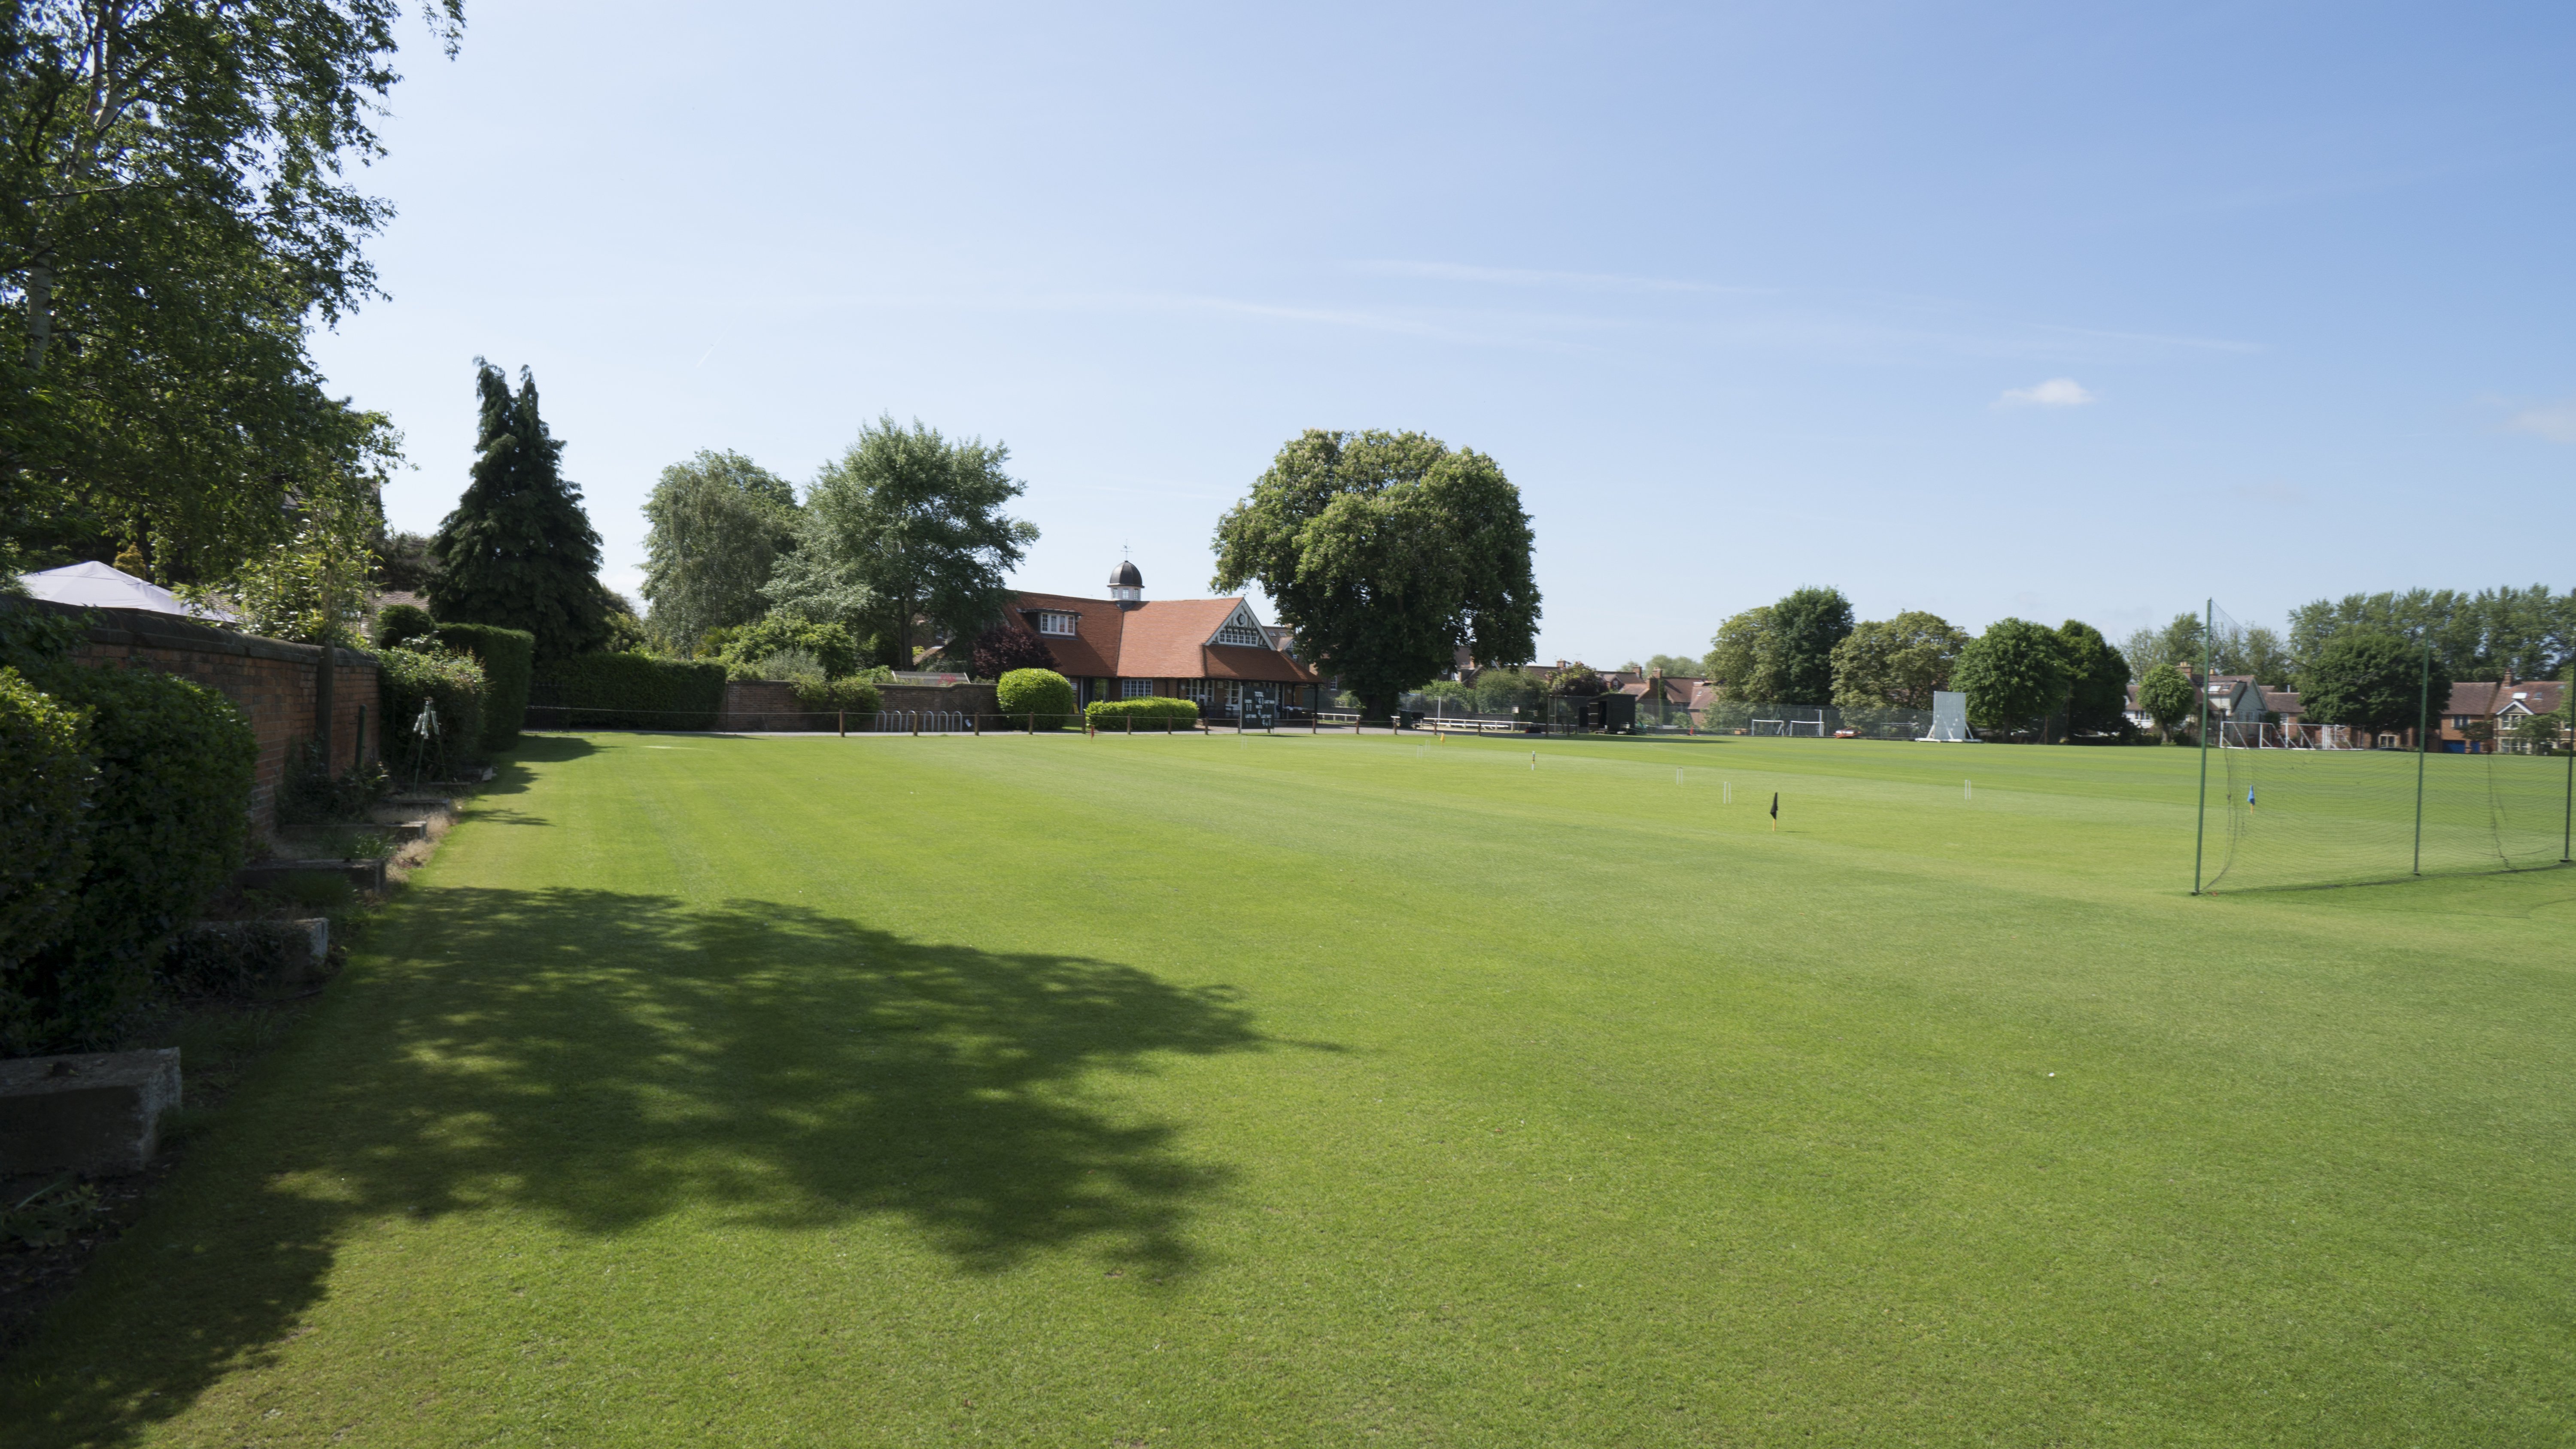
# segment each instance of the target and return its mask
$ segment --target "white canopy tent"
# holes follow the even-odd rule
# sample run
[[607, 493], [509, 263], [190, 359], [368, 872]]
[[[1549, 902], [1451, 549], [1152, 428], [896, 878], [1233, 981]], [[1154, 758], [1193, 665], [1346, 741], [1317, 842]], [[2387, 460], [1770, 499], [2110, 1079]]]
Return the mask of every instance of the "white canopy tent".
[[35, 598], [78, 607], [132, 609], [219, 622], [231, 621], [237, 617], [228, 611], [189, 604], [169, 591], [103, 563], [87, 562], [20, 576], [20, 581]]

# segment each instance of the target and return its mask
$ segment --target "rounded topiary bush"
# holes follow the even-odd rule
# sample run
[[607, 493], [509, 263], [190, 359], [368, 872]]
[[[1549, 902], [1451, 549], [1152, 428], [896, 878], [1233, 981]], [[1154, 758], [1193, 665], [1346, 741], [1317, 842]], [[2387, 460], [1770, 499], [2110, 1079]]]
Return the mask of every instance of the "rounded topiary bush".
[[93, 772], [83, 752], [84, 716], [34, 686], [15, 670], [0, 666], [0, 981], [18, 962], [55, 938], [67, 919], [90, 860], [85, 823]]
[[374, 620], [372, 642], [377, 649], [391, 649], [408, 647], [423, 639], [435, 640], [438, 628], [436, 620], [424, 609], [414, 605], [396, 604], [382, 609]]
[[257, 748], [250, 722], [221, 694], [195, 683], [146, 669], [61, 665], [46, 679], [63, 703], [88, 710], [87, 751], [97, 771], [88, 826], [90, 860], [62, 933], [15, 968], [6, 987], [18, 1012], [10, 1025], [14, 1046], [39, 1050], [91, 1047], [105, 1043], [144, 989], [166, 943], [231, 876], [247, 846]]
[[1002, 676], [996, 687], [998, 710], [1014, 724], [1028, 724], [1033, 716], [1036, 729], [1061, 729], [1075, 713], [1074, 690], [1068, 678], [1052, 670], [1029, 668], [1009, 671]]

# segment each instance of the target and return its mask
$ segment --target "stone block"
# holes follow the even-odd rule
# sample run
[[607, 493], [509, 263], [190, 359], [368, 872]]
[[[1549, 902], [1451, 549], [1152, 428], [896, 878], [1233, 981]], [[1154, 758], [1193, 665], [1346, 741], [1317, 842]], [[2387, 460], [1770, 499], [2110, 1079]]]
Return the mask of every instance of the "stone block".
[[290, 877], [302, 875], [339, 875], [359, 889], [381, 891], [384, 887], [386, 862], [381, 858], [357, 860], [303, 860], [267, 861], [238, 868], [234, 874], [235, 884], [244, 889], [274, 889], [285, 884]]
[[0, 1060], [0, 1176], [72, 1170], [91, 1175], [131, 1173], [143, 1169], [156, 1153], [161, 1116], [181, 1103], [180, 1051], [168, 1049]]

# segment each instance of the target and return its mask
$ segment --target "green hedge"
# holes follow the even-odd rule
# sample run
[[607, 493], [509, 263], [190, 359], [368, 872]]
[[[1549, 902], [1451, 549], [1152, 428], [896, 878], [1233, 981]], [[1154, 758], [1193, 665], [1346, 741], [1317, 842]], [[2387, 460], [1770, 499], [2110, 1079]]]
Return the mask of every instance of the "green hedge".
[[502, 752], [514, 746], [530, 700], [535, 639], [532, 632], [495, 626], [463, 623], [445, 623], [438, 625], [438, 641], [448, 649], [474, 656], [483, 666], [486, 682], [479, 747], [486, 754]]
[[1130, 720], [1138, 731], [1163, 729], [1167, 720], [1175, 726], [1197, 726], [1200, 716], [1197, 704], [1191, 700], [1167, 697], [1147, 697], [1094, 703], [1085, 707], [1086, 718], [1094, 729], [1108, 731], [1128, 730]]
[[0, 982], [26, 957], [54, 938], [70, 914], [90, 859], [86, 824], [93, 771], [83, 751], [86, 717], [30, 684], [17, 670], [0, 666]]
[[536, 681], [532, 699], [545, 713], [545, 725], [560, 728], [632, 728], [699, 731], [715, 729], [722, 704], [727, 669], [721, 663], [666, 660], [638, 654], [596, 654], [579, 656], [550, 665]]
[[760, 662], [775, 653], [796, 649], [811, 653], [827, 678], [839, 678], [858, 671], [860, 647], [846, 627], [837, 623], [821, 623], [774, 614], [753, 623], [728, 630], [710, 631], [720, 661], [729, 667], [736, 679], [756, 679], [765, 677], [757, 671]]
[[[488, 685], [483, 666], [474, 657], [433, 647], [428, 649], [389, 649], [378, 654], [382, 755], [394, 772], [410, 779], [448, 779], [479, 758]], [[418, 731], [424, 706], [434, 706], [434, 729], [425, 737]]]
[[882, 708], [882, 697], [876, 685], [865, 679], [850, 677], [828, 680], [808, 676], [790, 680], [800, 705], [810, 711], [872, 716]]
[[435, 641], [439, 624], [427, 610], [415, 605], [397, 604], [382, 608], [373, 622], [372, 644], [376, 649], [411, 648], [423, 640]]
[[105, 1046], [150, 979], [153, 967], [173, 934], [223, 885], [242, 860], [250, 831], [248, 807], [258, 752], [251, 724], [219, 692], [152, 670], [61, 665], [47, 672], [46, 682], [63, 704], [88, 710], [85, 750], [97, 770], [87, 831], [90, 857], [77, 902], [57, 939], [22, 960], [0, 984], [0, 1011], [9, 1050], [41, 1051]]
[[996, 690], [999, 713], [1018, 719], [1034, 716], [1037, 729], [1061, 729], [1075, 712], [1074, 693], [1070, 680], [1055, 671], [1044, 669], [1021, 669], [1008, 672], [998, 681]]

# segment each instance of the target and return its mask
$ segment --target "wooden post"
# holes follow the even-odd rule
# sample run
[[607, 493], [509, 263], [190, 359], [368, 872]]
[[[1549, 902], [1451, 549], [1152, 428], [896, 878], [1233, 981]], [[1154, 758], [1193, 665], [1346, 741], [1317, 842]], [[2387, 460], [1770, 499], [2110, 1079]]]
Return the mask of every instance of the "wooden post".
[[846, 737], [847, 730], [846, 725], [846, 711], [841, 711], [836, 713], [838, 733], [842, 737]]
[[1032, 712], [1027, 715], [1027, 733], [1034, 736], [1034, 713]]
[[320, 645], [321, 657], [316, 680], [315, 705], [315, 733], [326, 777], [336, 774], [333, 745], [335, 647], [328, 641]]

